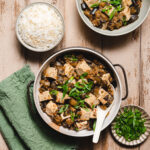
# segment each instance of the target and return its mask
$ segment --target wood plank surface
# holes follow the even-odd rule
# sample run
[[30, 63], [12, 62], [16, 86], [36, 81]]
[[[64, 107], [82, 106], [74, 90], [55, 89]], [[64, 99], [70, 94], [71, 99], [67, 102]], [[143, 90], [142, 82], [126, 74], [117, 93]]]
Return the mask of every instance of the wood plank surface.
[[[129, 95], [128, 99], [121, 103], [123, 104], [121, 105], [132, 104], [140, 105], [145, 108], [150, 115], [150, 89], [149, 91], [150, 83], [150, 37], [149, 39], [150, 31], [150, 14], [141, 27], [129, 34], [124, 36], [114, 38], [105, 36], [99, 35], [88, 28], [82, 21], [78, 14], [75, 3], [75, 0], [42, 0], [40, 1], [50, 2], [57, 6], [61, 12], [64, 18], [65, 22], [65, 36], [61, 42], [53, 51], [44, 53], [37, 53], [31, 52], [23, 47], [16, 38], [15, 31], [15, 23], [18, 15], [23, 8], [27, 5], [38, 0], [0, 0], [0, 39], [1, 43], [0, 50], [0, 80], [2, 80], [17, 70], [24, 66], [24, 64], [29, 64], [34, 73], [36, 74], [39, 68], [44, 61], [54, 52], [62, 48], [74, 46], [82, 46], [91, 48], [96, 50], [102, 53], [106, 56], [111, 60], [113, 64], [118, 63], [122, 65], [125, 69], [127, 73], [128, 80], [129, 86]], [[93, 145], [91, 141], [91, 137], [80, 139], [80, 150], [122, 150], [131, 149], [122, 146], [115, 142], [110, 134], [109, 127], [104, 131], [103, 130], [102, 135], [98, 144]], [[148, 150], [150, 146], [150, 141], [149, 139], [139, 147], [131, 148], [137, 150]], [[0, 138], [0, 150], [8, 150], [8, 149], [1, 135]], [[121, 70], [117, 67], [123, 86], [124, 82]], [[124, 85], [123, 90], [124, 92]]]

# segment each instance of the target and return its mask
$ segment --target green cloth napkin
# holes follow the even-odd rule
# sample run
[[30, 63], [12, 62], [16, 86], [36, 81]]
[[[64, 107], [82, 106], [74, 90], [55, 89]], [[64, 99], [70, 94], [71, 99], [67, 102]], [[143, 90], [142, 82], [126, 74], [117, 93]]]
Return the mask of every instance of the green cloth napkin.
[[29, 66], [25, 66], [25, 67], [11, 75], [11, 76], [4, 80], [0, 83], [0, 129], [10, 149], [15, 150], [25, 150], [29, 149], [34, 150], [73, 150], [77, 148], [76, 144], [75, 139], [61, 134], [51, 129], [41, 118], [38, 114], [37, 111], [34, 115], [34, 120], [29, 110], [27, 98], [27, 86], [30, 81], [34, 79], [34, 75], [33, 74], [30, 70]]

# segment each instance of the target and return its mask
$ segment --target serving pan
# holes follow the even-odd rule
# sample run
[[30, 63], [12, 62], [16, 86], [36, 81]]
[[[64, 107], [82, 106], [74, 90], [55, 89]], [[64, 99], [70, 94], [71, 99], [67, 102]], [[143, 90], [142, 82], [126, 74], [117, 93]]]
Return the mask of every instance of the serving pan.
[[136, 21], [126, 26], [119, 28], [121, 29], [112, 30], [114, 31], [105, 30], [99, 29], [101, 28], [94, 27], [90, 20], [85, 16], [81, 7], [81, 2], [82, 4], [83, 0], [76, 0], [76, 4], [77, 8], [78, 11], [80, 16], [84, 22], [89, 28], [98, 33], [103, 35], [112, 36], [118, 36], [126, 34], [131, 32], [140, 26], [144, 21], [148, 15], [148, 14], [150, 10], [150, 0], [142, 0], [142, 6], [140, 10], [139, 17]]
[[[40, 106], [39, 97], [38, 99], [41, 76], [42, 73], [50, 63], [55, 61], [58, 57], [60, 57], [65, 54], [70, 53], [81, 53], [85, 56], [86, 55], [94, 58], [94, 59], [96, 58], [104, 64], [109, 70], [112, 74], [116, 82], [115, 91], [115, 102], [109, 114], [105, 120], [103, 125], [102, 130], [104, 130], [113, 120], [116, 116], [119, 110], [121, 103], [121, 101], [127, 98], [128, 94], [128, 88], [126, 74], [124, 68], [120, 65], [119, 64], [113, 65], [108, 59], [98, 52], [97, 52], [94, 50], [88, 48], [80, 47], [70, 47], [72, 48], [67, 48], [59, 51], [54, 54], [48, 58], [45, 62], [41, 67], [35, 79], [33, 90], [34, 102], [37, 110], [43, 120], [51, 127], [57, 131], [66, 135], [77, 137], [84, 137], [88, 136], [93, 135], [93, 131], [84, 130], [80, 131], [75, 131], [67, 129], [61, 126], [59, 126], [52, 122], [51, 118], [45, 113], [42, 110]], [[118, 74], [115, 68], [115, 66], [117, 66], [121, 68], [123, 72], [124, 76], [126, 89], [126, 93], [124, 97], [122, 99], [122, 86], [119, 75]], [[31, 82], [28, 87], [30, 87]]]

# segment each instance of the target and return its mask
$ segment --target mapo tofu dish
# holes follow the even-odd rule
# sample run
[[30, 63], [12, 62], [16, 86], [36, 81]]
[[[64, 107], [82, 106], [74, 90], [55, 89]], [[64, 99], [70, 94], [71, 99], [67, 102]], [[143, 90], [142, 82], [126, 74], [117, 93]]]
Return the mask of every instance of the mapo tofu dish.
[[83, 0], [83, 2], [81, 5], [82, 9], [84, 12], [85, 16], [87, 16], [94, 26], [105, 30], [113, 30], [118, 29], [131, 23], [137, 20], [140, 10], [142, 2], [142, 0]]
[[95, 128], [97, 105], [100, 105], [102, 109], [107, 109], [113, 101], [114, 97], [113, 89], [111, 85], [114, 81], [114, 80], [111, 74], [108, 70], [98, 59], [88, 58], [80, 54], [69, 54], [61, 57], [57, 58], [55, 62], [50, 63], [50, 65], [43, 71], [40, 82], [39, 95], [40, 104], [43, 111], [51, 118], [53, 122], [60, 126], [77, 131], [85, 129], [92, 130]]

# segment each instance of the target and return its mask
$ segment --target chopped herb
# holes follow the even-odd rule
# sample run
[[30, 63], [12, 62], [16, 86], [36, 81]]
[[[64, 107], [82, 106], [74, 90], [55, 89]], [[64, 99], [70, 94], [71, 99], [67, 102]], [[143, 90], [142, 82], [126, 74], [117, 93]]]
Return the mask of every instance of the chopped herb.
[[59, 111], [60, 114], [64, 112], [64, 106], [62, 106]]
[[116, 12], [116, 9], [114, 9], [111, 13], [109, 17], [110, 20], [112, 20]]
[[71, 112], [71, 120], [74, 121], [74, 118], [75, 114]]
[[80, 79], [86, 78], [85, 77], [89, 74], [87, 72], [83, 73], [80, 77]]
[[50, 93], [52, 95], [57, 95], [58, 91], [56, 90], [51, 90]]
[[76, 126], [75, 130], [78, 131], [79, 130]]
[[96, 120], [94, 120], [93, 127], [94, 132], [95, 131], [96, 125]]
[[110, 0], [110, 2], [108, 2], [114, 6], [117, 6], [122, 4], [122, 0]]
[[123, 23], [124, 26], [127, 25], [126, 16], [123, 16], [123, 21], [122, 19]]
[[66, 104], [64, 110], [64, 112], [68, 109], [69, 105], [70, 104]]
[[112, 8], [111, 4], [110, 6], [105, 6], [102, 10], [102, 12], [106, 12], [108, 15], [109, 13]]
[[80, 100], [79, 102], [79, 106], [83, 108], [85, 107], [85, 101], [84, 100]]
[[76, 109], [79, 109], [81, 107], [77, 105], [73, 107]]
[[108, 10], [106, 9], [102, 9], [102, 12], [106, 12]]
[[78, 115], [72, 112], [71, 113], [71, 120], [74, 121], [76, 117], [77, 119]]
[[67, 58], [71, 60], [72, 61], [78, 61], [78, 58], [74, 55], [65, 55], [65, 58]]
[[130, 141], [128, 142], [139, 139], [141, 135], [145, 133], [146, 131], [146, 127], [144, 125], [145, 119], [142, 119], [141, 115], [143, 114], [138, 110], [136, 108], [134, 111], [130, 109], [125, 108], [123, 113], [120, 114], [115, 120], [116, 122], [114, 128], [118, 136], [122, 136], [127, 140], [125, 141]]
[[90, 7], [92, 8], [99, 7], [99, 4], [101, 3], [94, 3], [96, 4], [92, 4]]
[[91, 96], [87, 95], [86, 94], [85, 98], [89, 98]]
[[77, 58], [73, 58], [70, 60], [74, 61], [78, 61], [78, 59]]
[[103, 2], [108, 2], [108, 0], [100, 0]]
[[85, 111], [89, 112], [91, 110], [88, 108], [84, 108]]
[[76, 83], [74, 88], [69, 92], [69, 96], [73, 97], [74, 98], [79, 101], [81, 100], [82, 93], [83, 94], [85, 94], [91, 91], [93, 85], [93, 81], [88, 82], [87, 84], [83, 83], [79, 83], [79, 82]]
[[60, 86], [57, 86], [58, 89], [62, 89], [62, 86], [58, 85]]
[[64, 98], [68, 91], [68, 85], [66, 84], [65, 83], [62, 87], [63, 91], [63, 95], [62, 100]]
[[63, 91], [63, 95], [62, 100], [64, 98], [68, 91], [68, 83], [73, 82], [71, 81], [75, 78], [73, 77], [70, 78], [70, 79], [66, 81], [64, 85], [62, 87]]
[[124, 9], [120, 4], [119, 7], [118, 5], [116, 9], [117, 11], [118, 12], [119, 12], [123, 10]]
[[92, 109], [96, 108], [95, 107], [95, 105], [92, 105]]
[[84, 85], [79, 82], [76, 82], [75, 85], [75, 87], [79, 89], [83, 89], [85, 87], [81, 86]]
[[68, 109], [69, 105], [70, 104], [65, 104], [67, 105], [62, 106], [59, 111], [60, 114], [64, 112]]

